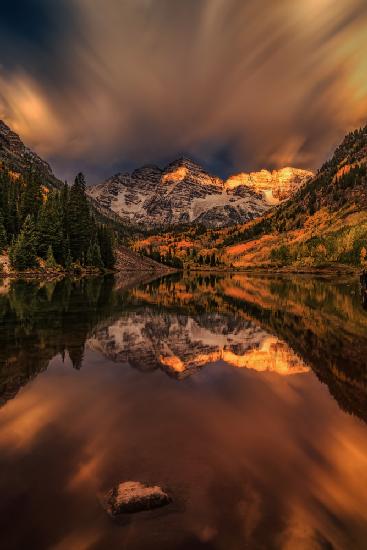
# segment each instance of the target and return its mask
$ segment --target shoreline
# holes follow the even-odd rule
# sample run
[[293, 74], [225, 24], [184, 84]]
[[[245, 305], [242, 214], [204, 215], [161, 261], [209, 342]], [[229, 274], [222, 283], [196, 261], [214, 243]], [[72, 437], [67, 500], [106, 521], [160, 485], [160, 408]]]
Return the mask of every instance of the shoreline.
[[259, 267], [237, 268], [203, 268], [167, 269], [165, 265], [163, 269], [152, 270], [132, 269], [114, 270], [84, 269], [80, 272], [53, 270], [36, 270], [1, 272], [0, 279], [23, 279], [39, 281], [49, 281], [60, 280], [67, 277], [75, 278], [79, 279], [87, 277], [97, 277], [111, 275], [121, 278], [125, 276], [128, 279], [136, 279], [149, 277], [156, 278], [162, 277], [180, 272], [184, 274], [196, 273], [215, 274], [235, 274], [282, 275], [334, 276], [340, 275], [345, 276], [353, 276], [357, 277], [362, 273], [362, 268], [358, 268], [346, 266], [315, 268], [293, 268], [289, 267], [283, 268], [269, 268]]
[[78, 272], [62, 270], [31, 270], [6, 272], [4, 271], [0, 273], [0, 280], [8, 279], [13, 280], [21, 279], [25, 280], [44, 281], [55, 281], [70, 277], [71, 278], [80, 279], [90, 277], [101, 277], [111, 275], [117, 277], [126, 276], [128, 279], [134, 276], [138, 279], [139, 275], [143, 278], [150, 276], [156, 278], [172, 274], [178, 271], [173, 269], [151, 270], [144, 270], [138, 269], [134, 270], [130, 269], [122, 270], [100, 270], [98, 269], [84, 270]]
[[182, 270], [185, 272], [195, 272], [200, 273], [204, 272], [215, 273], [250, 273], [273, 274], [316, 275], [358, 275], [362, 272], [363, 268], [359, 268], [350, 266], [329, 266], [321, 268], [312, 267], [293, 268], [291, 267], [278, 268], [252, 267], [230, 268], [226, 269], [214, 268], [191, 268]]

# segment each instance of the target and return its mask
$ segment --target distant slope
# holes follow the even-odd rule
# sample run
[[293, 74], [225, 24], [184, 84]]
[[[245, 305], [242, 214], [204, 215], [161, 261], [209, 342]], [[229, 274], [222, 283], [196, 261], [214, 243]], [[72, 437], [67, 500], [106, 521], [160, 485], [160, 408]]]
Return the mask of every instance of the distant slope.
[[151, 229], [168, 228], [179, 225], [196, 223], [211, 228], [225, 227], [251, 220], [261, 215], [272, 206], [288, 198], [306, 182], [313, 174], [307, 171], [287, 168], [271, 173], [265, 170], [248, 174], [243, 173], [233, 176], [226, 181], [205, 171], [201, 166], [187, 158], [180, 158], [163, 169], [150, 165], [136, 170], [131, 174], [117, 174], [103, 183], [88, 189], [90, 195], [100, 207], [114, 212], [122, 219]]
[[348, 134], [332, 156], [308, 182], [304, 185], [287, 201], [274, 208], [257, 219], [232, 227], [203, 231], [187, 230], [171, 237], [158, 236], [139, 241], [135, 246], [139, 249], [149, 246], [159, 250], [168, 246], [178, 246], [186, 266], [200, 267], [198, 260], [200, 254], [206, 259], [214, 253], [216, 257], [216, 267], [255, 268], [282, 268], [294, 270], [311, 270], [323, 267], [341, 269], [367, 267], [367, 126]]
[[35, 170], [43, 179], [46, 185], [54, 188], [58, 188], [63, 184], [53, 173], [50, 165], [27, 147], [24, 144], [18, 135], [14, 132], [0, 119], [0, 162], [2, 166], [14, 172], [22, 174], [31, 170]]
[[[44, 185], [49, 188], [54, 189], [60, 189], [64, 183], [54, 175], [50, 165], [25, 145], [19, 136], [4, 122], [0, 119], [0, 169], [4, 169], [19, 174], [23, 175], [32, 171], [39, 175]], [[131, 224], [123, 223], [119, 217], [108, 209], [102, 207], [89, 197], [90, 204], [93, 212], [98, 221], [113, 227], [113, 228], [123, 240], [127, 240], [133, 235], [139, 235], [143, 233], [139, 228]]]
[[116, 250], [117, 261], [116, 264], [116, 270], [125, 272], [134, 271], [142, 273], [152, 273], [163, 274], [173, 272], [174, 270], [166, 266], [151, 259], [141, 255], [125, 246], [119, 245]]
[[255, 222], [236, 228], [233, 232], [220, 236], [216, 244], [221, 247], [223, 262], [239, 267], [250, 267], [257, 265], [276, 267], [294, 267], [298, 268], [347, 265], [357, 267], [366, 265], [367, 249], [367, 126], [347, 135], [334, 154], [320, 169], [314, 178], [294, 195], [289, 201]]
[[[367, 268], [367, 126], [348, 134], [333, 155], [307, 183], [301, 186], [289, 200], [276, 206], [257, 219], [230, 227], [213, 229], [192, 227], [165, 234], [150, 235], [135, 242], [135, 250], [153, 250], [162, 254], [169, 249], [175, 250], [177, 256], [183, 261], [186, 268], [238, 268], [243, 269], [262, 268], [311, 271], [323, 268], [349, 270]], [[269, 177], [269, 173], [264, 175], [264, 181]]]

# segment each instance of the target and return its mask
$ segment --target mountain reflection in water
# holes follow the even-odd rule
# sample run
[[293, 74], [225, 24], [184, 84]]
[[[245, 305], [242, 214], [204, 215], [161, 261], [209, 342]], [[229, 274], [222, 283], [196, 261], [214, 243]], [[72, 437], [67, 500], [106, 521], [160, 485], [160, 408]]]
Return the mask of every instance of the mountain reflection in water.
[[[4, 548], [146, 548], [331, 548], [365, 548], [367, 539], [367, 425], [366, 357], [367, 349], [366, 313], [361, 306], [357, 282], [349, 279], [336, 281], [306, 277], [230, 275], [174, 275], [127, 289], [124, 281], [110, 277], [51, 283], [4, 282], [0, 290], [0, 400], [1, 529]], [[174, 505], [158, 512], [138, 514], [121, 525], [109, 521], [97, 500], [99, 492], [126, 478], [167, 486], [174, 494]]]

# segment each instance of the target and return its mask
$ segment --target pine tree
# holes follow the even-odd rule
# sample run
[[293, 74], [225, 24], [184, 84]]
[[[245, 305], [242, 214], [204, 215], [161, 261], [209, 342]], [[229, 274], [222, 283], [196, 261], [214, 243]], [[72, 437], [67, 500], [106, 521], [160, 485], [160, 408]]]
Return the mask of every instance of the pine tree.
[[10, 255], [11, 262], [13, 267], [18, 270], [22, 270], [35, 267], [37, 266], [36, 247], [36, 234], [35, 225], [30, 215], [28, 215], [24, 222], [22, 229], [12, 248]]
[[47, 253], [46, 260], [45, 264], [46, 268], [53, 268], [57, 267], [57, 263], [54, 257], [53, 250], [51, 245], [49, 245]]
[[3, 217], [1, 211], [0, 214], [0, 253], [3, 251], [7, 244], [7, 236], [5, 228], [3, 222]]
[[92, 265], [99, 268], [103, 268], [104, 267], [101, 255], [100, 247], [98, 243], [94, 242], [91, 249], [92, 261]]
[[38, 178], [34, 173], [31, 173], [25, 177], [20, 202], [20, 219], [23, 223], [28, 215], [32, 216], [32, 217], [37, 220], [38, 212], [42, 204], [42, 190], [40, 182]]
[[8, 236], [16, 237], [18, 234], [21, 226], [20, 219], [19, 209], [20, 199], [20, 188], [18, 183], [14, 183], [16, 184], [8, 187], [7, 194], [7, 209], [4, 216], [5, 227], [7, 232]]
[[61, 264], [64, 260], [64, 248], [63, 244], [64, 240], [62, 213], [60, 206], [60, 200], [58, 192], [50, 192], [47, 199], [40, 210], [37, 227], [38, 237], [38, 252], [41, 257], [46, 258], [50, 246], [52, 247], [53, 253], [57, 262]]
[[86, 193], [86, 187], [84, 175], [79, 173], [75, 179], [74, 183], [70, 190], [68, 200], [68, 228], [70, 243], [70, 250], [74, 261], [79, 260], [84, 263], [89, 244], [92, 238], [95, 228], [94, 220], [90, 213]]
[[88, 266], [93, 266], [93, 260], [92, 245], [90, 244], [87, 251], [85, 260], [85, 264]]
[[[114, 250], [114, 243], [113, 234], [111, 230], [103, 226], [99, 226], [97, 233], [101, 256], [103, 264], [106, 269], [113, 269], [116, 261]], [[145, 255], [148, 255], [147, 251]]]
[[68, 213], [69, 191], [69, 186], [65, 183], [60, 193], [59, 204], [60, 202], [60, 212], [62, 231], [62, 264], [66, 267], [70, 267], [72, 260], [70, 250], [70, 245], [68, 223]]
[[66, 249], [64, 256], [64, 265], [66, 269], [70, 269], [72, 265], [72, 257], [70, 251], [69, 243], [70, 242], [66, 241], [67, 244]]
[[[83, 174], [78, 174], [71, 189], [65, 184], [60, 191], [43, 189], [39, 179], [33, 172], [16, 178], [7, 170], [0, 170], [0, 252], [10, 243], [9, 252], [11, 263], [16, 269], [26, 269], [37, 265], [37, 255], [43, 258], [49, 266], [62, 265], [69, 269], [74, 264], [87, 264], [111, 269], [115, 266], [114, 241], [114, 233], [109, 227], [97, 225], [91, 213], [86, 193], [86, 184]], [[161, 257], [157, 252], [158, 261]]]

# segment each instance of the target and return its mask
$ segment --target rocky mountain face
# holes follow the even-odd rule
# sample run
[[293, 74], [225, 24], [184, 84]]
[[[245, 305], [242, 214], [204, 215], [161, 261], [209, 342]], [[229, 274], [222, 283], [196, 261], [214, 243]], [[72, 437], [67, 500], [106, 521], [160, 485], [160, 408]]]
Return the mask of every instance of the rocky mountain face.
[[270, 203], [276, 204], [280, 202], [288, 199], [314, 175], [311, 171], [289, 167], [286, 167], [281, 169], [272, 171], [264, 170], [248, 173], [241, 173], [231, 176], [226, 182], [227, 188], [234, 189], [243, 185], [251, 188], [257, 192], [262, 192]]
[[46, 184], [58, 188], [61, 183], [54, 175], [49, 164], [28, 148], [24, 144], [18, 135], [14, 132], [0, 119], [0, 163], [8, 169], [21, 174], [27, 171], [34, 169], [43, 177]]
[[198, 164], [187, 158], [180, 158], [163, 169], [153, 165], [146, 166], [130, 173], [118, 174], [96, 186], [89, 188], [88, 193], [101, 208], [113, 211], [123, 220], [153, 228], [192, 223], [200, 223], [207, 227], [217, 228], [245, 222], [261, 215], [273, 205], [288, 198], [293, 192], [305, 183], [312, 173], [302, 170], [288, 168], [270, 173], [264, 170], [257, 173], [235, 175], [226, 181], [207, 172]]

